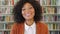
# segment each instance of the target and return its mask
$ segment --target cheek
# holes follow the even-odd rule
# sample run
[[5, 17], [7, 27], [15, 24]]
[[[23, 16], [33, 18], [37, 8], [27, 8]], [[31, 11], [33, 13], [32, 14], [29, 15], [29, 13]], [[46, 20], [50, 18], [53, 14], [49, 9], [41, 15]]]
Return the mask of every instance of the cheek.
[[35, 12], [36, 11], [32, 10], [32, 13], [35, 14]]
[[22, 10], [22, 15], [24, 18], [23, 14], [24, 16], [24, 12]]
[[22, 11], [22, 15], [26, 12]]

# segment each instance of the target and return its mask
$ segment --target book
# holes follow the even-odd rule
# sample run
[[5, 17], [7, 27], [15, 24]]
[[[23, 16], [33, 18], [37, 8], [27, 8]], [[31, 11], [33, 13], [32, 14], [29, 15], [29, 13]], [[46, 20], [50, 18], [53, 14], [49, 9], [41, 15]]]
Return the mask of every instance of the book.
[[1, 5], [8, 5], [8, 0], [1, 0]]
[[14, 21], [14, 20], [13, 16], [6, 16], [5, 19], [6, 22]]
[[42, 6], [43, 0], [39, 0], [41, 6]]
[[0, 29], [4, 29], [4, 24], [0, 23]]
[[54, 21], [54, 16], [52, 15], [45, 15], [44, 17], [44, 21], [50, 22], [48, 21]]
[[14, 5], [14, 0], [11, 0], [11, 5]]
[[18, 1], [20, 0], [14, 0], [14, 6]]
[[60, 14], [60, 7], [57, 7], [57, 14]]
[[53, 30], [56, 30], [57, 26], [56, 24], [53, 24]]
[[48, 29], [51, 30], [52, 28], [52, 24], [48, 24]]
[[59, 6], [60, 6], [60, 0], [56, 0], [56, 5]]
[[1, 12], [1, 7], [0, 10], [0, 15], [2, 11]]
[[50, 31], [50, 34], [55, 34], [55, 32], [54, 31]]
[[59, 26], [60, 24], [56, 24], [56, 29], [59, 29]]
[[55, 8], [53, 7], [47, 7], [47, 12], [50, 14], [54, 14], [55, 12]]
[[1, 6], [1, 2], [0, 0], [0, 4]]
[[54, 21], [57, 21], [58, 20], [58, 16], [56, 15], [54, 15]]
[[57, 10], [57, 14], [60, 14], [60, 7], [57, 6], [60, 6], [60, 0], [56, 0], [56, 2], [57, 8], [56, 6]]
[[1, 7], [1, 12], [2, 14], [6, 12], [7, 8], [5, 7]]
[[56, 0], [51, 0], [51, 5], [56, 5]]
[[0, 34], [10, 34], [10, 31], [0, 31]]
[[14, 13], [13, 12], [13, 7], [10, 7], [10, 14]]
[[60, 31], [60, 24], [58, 24], [58, 28]]
[[50, 31], [50, 34], [59, 34], [59, 31]]
[[1, 7], [0, 10], [0, 14], [11, 14], [12, 12], [13, 7], [8, 7], [10, 6], [6, 7]]
[[7, 7], [6, 12], [5, 10], [5, 14], [10, 14], [11, 12], [10, 11], [10, 7]]
[[51, 5], [51, 0], [46, 0], [47, 4], [45, 5]]
[[59, 33], [60, 34], [60, 30]]
[[10, 16], [10, 21], [14, 21], [14, 17], [12, 16]]
[[60, 21], [60, 15], [57, 16], [57, 21]]
[[0, 21], [5, 21], [5, 16], [0, 16]]
[[44, 13], [48, 13], [47, 8], [48, 7], [43, 7], [43, 11]]
[[0, 31], [0, 34], [2, 34], [2, 31]]
[[47, 0], [40, 0], [42, 4], [43, 5], [47, 5]]
[[6, 29], [11, 29], [11, 28], [13, 24], [8, 24], [10, 23], [6, 24]]
[[9, 22], [10, 20], [10, 16], [6, 16], [5, 19], [6, 22]]
[[59, 34], [59, 31], [55, 31], [55, 34]]
[[10, 34], [10, 31], [4, 31], [4, 34]]
[[44, 8], [44, 13], [49, 14], [55, 14], [55, 7], [44, 7], [43, 10]]

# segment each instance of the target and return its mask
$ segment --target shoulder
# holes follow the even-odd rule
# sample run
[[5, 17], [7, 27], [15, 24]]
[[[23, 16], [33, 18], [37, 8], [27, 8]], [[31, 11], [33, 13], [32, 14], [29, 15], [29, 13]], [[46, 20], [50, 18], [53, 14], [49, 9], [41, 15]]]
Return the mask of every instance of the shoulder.
[[17, 27], [17, 23], [13, 23], [12, 27], [10, 28], [13, 30], [15, 30]]
[[48, 25], [44, 22], [38, 22], [37, 25], [42, 28], [48, 28]]
[[38, 27], [39, 25], [39, 29], [40, 27], [42, 31], [43, 32], [47, 34], [49, 33], [48, 25], [44, 22], [39, 22]]
[[15, 23], [12, 25], [12, 29], [16, 29], [23, 26], [23, 23]]
[[41, 31], [43, 31], [48, 34], [48, 25], [46, 23], [42, 22], [38, 22], [37, 24], [37, 28], [41, 29]]

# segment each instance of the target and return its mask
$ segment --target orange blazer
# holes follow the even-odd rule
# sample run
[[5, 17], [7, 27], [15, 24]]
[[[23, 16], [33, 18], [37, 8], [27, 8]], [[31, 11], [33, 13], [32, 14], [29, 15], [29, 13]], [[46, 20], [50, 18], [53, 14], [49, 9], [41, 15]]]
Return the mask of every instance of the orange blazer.
[[[25, 24], [21, 23], [20, 24], [14, 23], [10, 32], [10, 34], [24, 34], [24, 25]], [[39, 22], [40, 23], [36, 23], [36, 34], [48, 34], [48, 28], [46, 24]]]

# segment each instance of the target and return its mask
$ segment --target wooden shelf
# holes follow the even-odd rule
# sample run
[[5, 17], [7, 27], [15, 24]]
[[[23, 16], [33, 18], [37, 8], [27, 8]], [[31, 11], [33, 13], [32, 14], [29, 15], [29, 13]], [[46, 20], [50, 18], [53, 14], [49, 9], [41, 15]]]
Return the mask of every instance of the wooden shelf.
[[44, 7], [60, 7], [59, 5], [41, 5]]
[[14, 23], [14, 21], [10, 21], [8, 22], [4, 21], [0, 21], [0, 23], [4, 24], [5, 22], [5, 24], [10, 23]]

